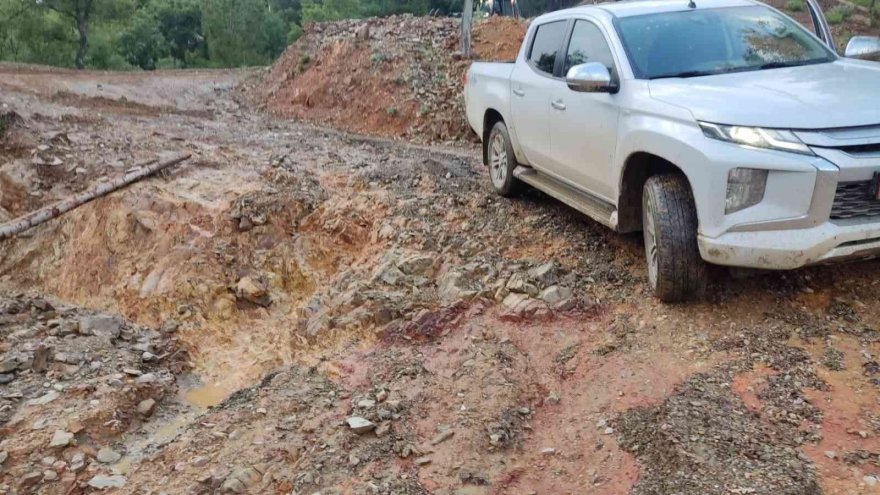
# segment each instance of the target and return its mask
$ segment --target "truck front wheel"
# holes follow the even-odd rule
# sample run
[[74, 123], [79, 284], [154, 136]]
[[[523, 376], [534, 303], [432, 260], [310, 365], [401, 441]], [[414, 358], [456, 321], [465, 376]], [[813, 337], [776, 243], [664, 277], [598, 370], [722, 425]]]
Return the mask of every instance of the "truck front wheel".
[[685, 177], [678, 174], [664, 174], [652, 176], [648, 179], [643, 190], [643, 230], [649, 282], [657, 297], [664, 302], [681, 302], [689, 296], [702, 292], [707, 284], [707, 268], [699, 253], [697, 242], [697, 220], [696, 209], [690, 187]]
[[503, 121], [497, 121], [490, 132], [487, 144], [487, 154], [490, 178], [494, 189], [500, 196], [510, 197], [519, 193], [522, 187], [522, 183], [514, 177], [513, 172], [517, 164], [508, 130]]

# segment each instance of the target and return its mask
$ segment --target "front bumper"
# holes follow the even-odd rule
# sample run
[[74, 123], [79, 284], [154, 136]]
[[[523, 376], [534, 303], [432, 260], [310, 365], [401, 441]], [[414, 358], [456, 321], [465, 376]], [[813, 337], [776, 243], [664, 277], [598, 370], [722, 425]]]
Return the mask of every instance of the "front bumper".
[[[721, 265], [766, 269], [793, 269], [821, 263], [864, 259], [880, 257], [880, 217], [867, 215], [831, 217], [839, 184], [870, 182], [880, 167], [880, 151], [874, 148], [880, 141], [880, 125], [868, 128], [836, 129], [811, 132], [799, 132], [799, 137], [813, 149], [817, 157], [797, 158], [816, 171], [782, 172], [777, 165], [762, 165], [761, 161], [770, 157], [754, 153], [738, 157], [745, 166], [771, 169], [764, 200], [757, 206], [729, 215], [721, 215], [717, 208], [704, 227], [702, 215], [698, 244], [702, 257], [708, 262]], [[780, 160], [790, 160], [791, 156], [778, 154]]]
[[715, 238], [698, 236], [698, 244], [702, 258], [708, 262], [721, 265], [762, 269], [782, 270], [829, 262], [868, 259], [880, 256], [880, 220], [875, 218], [871, 221], [864, 220], [852, 221], [827, 222], [813, 228], [792, 230], [767, 230], [747, 232], [729, 232]]

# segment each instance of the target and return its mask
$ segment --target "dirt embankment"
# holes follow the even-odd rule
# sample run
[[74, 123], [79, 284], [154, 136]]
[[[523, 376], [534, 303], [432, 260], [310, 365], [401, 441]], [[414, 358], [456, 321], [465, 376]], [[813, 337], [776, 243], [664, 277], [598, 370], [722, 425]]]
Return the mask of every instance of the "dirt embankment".
[[[470, 62], [456, 57], [459, 46], [460, 22], [449, 18], [396, 16], [387, 18], [312, 24], [307, 27], [301, 39], [289, 47], [274, 66], [250, 92], [249, 96], [273, 114], [334, 127], [352, 132], [398, 138], [422, 142], [445, 142], [469, 139], [469, 130], [465, 121], [462, 94], [462, 78]], [[475, 58], [485, 60], [511, 60], [515, 58], [527, 26], [523, 21], [495, 17], [477, 23], [474, 32]]]

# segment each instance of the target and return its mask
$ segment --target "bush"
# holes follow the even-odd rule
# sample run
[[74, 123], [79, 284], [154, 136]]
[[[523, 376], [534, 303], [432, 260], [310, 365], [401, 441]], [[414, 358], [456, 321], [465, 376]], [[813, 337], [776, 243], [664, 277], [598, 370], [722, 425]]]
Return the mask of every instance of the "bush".
[[165, 40], [160, 31], [158, 23], [154, 17], [144, 14], [140, 14], [123, 34], [118, 39], [118, 52], [131, 64], [145, 70], [155, 70], [157, 61], [168, 53]]
[[298, 72], [302, 73], [303, 72], [304, 72], [308, 65], [311, 61], [311, 59], [310, 55], [306, 53], [302, 55], [299, 61], [298, 66]]
[[89, 67], [102, 70], [130, 70], [134, 68], [116, 50], [117, 41], [111, 33], [98, 31], [91, 37], [86, 62]]
[[851, 7], [843, 5], [839, 5], [829, 10], [826, 14], [826, 18], [829, 24], [834, 25], [842, 24], [844, 22], [851, 16], [852, 12]]
[[788, 0], [785, 5], [785, 9], [791, 12], [800, 12], [804, 11], [806, 7], [804, 0]]
[[291, 44], [295, 42], [302, 36], [303, 32], [302, 28], [297, 24], [292, 24], [287, 34], [287, 44]]

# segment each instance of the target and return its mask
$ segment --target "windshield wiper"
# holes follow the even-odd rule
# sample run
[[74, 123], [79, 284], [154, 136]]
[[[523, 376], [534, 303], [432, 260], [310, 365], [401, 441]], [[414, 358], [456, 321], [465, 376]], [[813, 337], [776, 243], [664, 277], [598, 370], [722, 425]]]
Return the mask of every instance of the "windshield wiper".
[[711, 71], [683, 71], [683, 72], [663, 74], [658, 75], [650, 77], [651, 80], [655, 79], [670, 78], [686, 78], [703, 76], [715, 74], [717, 72]]
[[827, 58], [819, 58], [817, 59], [790, 61], [780, 61], [768, 62], [757, 67], [760, 70], [768, 69], [783, 68], [801, 66], [819, 64], [831, 61]]

